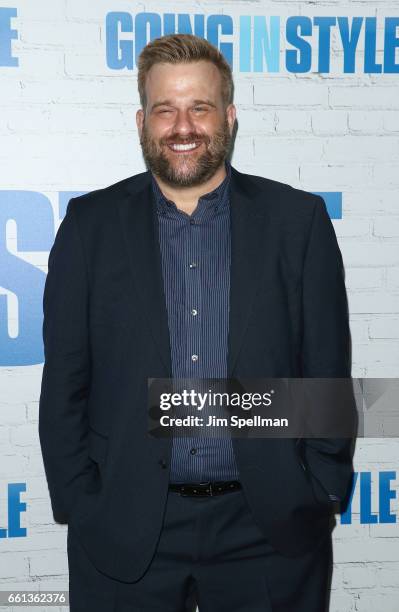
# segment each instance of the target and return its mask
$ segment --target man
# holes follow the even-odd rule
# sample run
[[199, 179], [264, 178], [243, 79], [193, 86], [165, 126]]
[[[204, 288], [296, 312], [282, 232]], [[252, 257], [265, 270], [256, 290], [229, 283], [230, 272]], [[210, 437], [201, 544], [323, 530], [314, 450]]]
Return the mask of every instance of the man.
[[348, 318], [342, 259], [323, 199], [268, 179], [242, 174], [227, 162], [236, 118], [231, 70], [219, 52], [206, 41], [188, 34], [161, 37], [146, 46], [139, 59], [138, 83], [142, 107], [137, 114], [137, 126], [148, 171], [101, 190], [71, 200], [51, 251], [44, 300], [44, 334], [45, 360], [40, 401], [40, 438], [55, 520], [67, 523], [71, 612], [184, 611], [199, 605], [200, 612], [321, 612], [327, 609], [334, 500], [345, 497], [351, 474], [350, 439], [308, 439], [154, 438], [147, 434], [147, 383], [149, 378], [350, 377]]

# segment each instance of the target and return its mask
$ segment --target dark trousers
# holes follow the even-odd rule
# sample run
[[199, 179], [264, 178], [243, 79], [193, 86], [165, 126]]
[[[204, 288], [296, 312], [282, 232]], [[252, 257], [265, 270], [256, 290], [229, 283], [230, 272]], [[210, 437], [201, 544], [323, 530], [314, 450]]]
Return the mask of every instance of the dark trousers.
[[100, 573], [90, 561], [72, 529], [68, 528], [68, 551], [70, 612], [194, 612], [197, 604], [200, 612], [326, 612], [328, 608], [328, 595], [331, 575], [332, 557], [331, 535], [327, 534], [316, 550], [299, 558], [284, 558], [272, 548], [255, 522], [242, 489], [227, 494], [211, 497], [183, 497], [178, 493], [169, 491], [163, 526], [154, 557], [144, 576], [134, 583], [124, 583]]

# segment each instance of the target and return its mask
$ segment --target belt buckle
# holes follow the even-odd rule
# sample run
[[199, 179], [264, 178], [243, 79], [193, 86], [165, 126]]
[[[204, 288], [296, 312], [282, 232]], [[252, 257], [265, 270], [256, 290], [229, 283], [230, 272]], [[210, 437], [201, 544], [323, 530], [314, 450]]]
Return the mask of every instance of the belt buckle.
[[203, 483], [200, 483], [200, 486], [205, 485], [206, 485], [206, 489], [209, 485], [209, 495], [212, 496], [213, 496], [212, 485], [210, 481], [207, 481]]

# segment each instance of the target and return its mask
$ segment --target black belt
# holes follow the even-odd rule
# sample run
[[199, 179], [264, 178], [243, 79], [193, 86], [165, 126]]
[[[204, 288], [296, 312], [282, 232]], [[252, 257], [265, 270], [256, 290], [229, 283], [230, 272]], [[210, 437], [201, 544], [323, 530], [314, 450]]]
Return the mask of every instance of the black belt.
[[218, 495], [241, 489], [241, 483], [235, 479], [231, 481], [222, 481], [198, 483], [169, 483], [169, 490], [178, 492], [183, 496], [211, 496]]

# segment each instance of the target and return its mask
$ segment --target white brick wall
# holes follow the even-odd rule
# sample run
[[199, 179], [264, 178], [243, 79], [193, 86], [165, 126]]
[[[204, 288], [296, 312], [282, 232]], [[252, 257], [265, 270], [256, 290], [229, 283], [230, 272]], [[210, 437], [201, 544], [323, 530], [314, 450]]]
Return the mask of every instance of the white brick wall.
[[[343, 220], [334, 221], [346, 268], [353, 346], [353, 376], [396, 377], [399, 370], [399, 75], [343, 74], [339, 40], [333, 32], [332, 73], [293, 75], [282, 70], [279, 74], [239, 73], [235, 75], [239, 128], [233, 162], [242, 171], [259, 174], [311, 191], [343, 191]], [[393, 0], [339, 0], [303, 1], [278, 0], [202, 2], [200, 8], [194, 3], [176, 0], [172, 8], [163, 0], [142, 5], [129, 0], [86, 2], [80, 0], [0, 1], [0, 6], [17, 6], [19, 39], [13, 42], [13, 50], [20, 60], [19, 68], [0, 68], [0, 189], [23, 189], [43, 192], [50, 197], [56, 214], [58, 190], [89, 190], [110, 184], [144, 169], [135, 126], [135, 113], [139, 105], [135, 73], [111, 71], [105, 64], [105, 16], [108, 11], [200, 12], [232, 14], [237, 29], [239, 15], [280, 15], [283, 21], [289, 15], [324, 16], [377, 16], [379, 20], [378, 50], [382, 50], [382, 23], [385, 16], [399, 16], [398, 3]], [[6, 486], [11, 482], [27, 482], [27, 492], [21, 495], [29, 510], [21, 516], [28, 531], [28, 538], [0, 539], [0, 588], [67, 589], [66, 528], [53, 523], [39, 449], [37, 430], [38, 400], [42, 366], [0, 368], [0, 527], [4, 526]], [[334, 532], [334, 573], [330, 612], [396, 612], [399, 608], [399, 525], [360, 525], [358, 489], [353, 499], [353, 525], [338, 524]], [[374, 481], [380, 470], [398, 470], [399, 440], [359, 440], [355, 458], [358, 471], [372, 471]], [[24, 253], [21, 258], [45, 269], [46, 255]], [[373, 512], [378, 511], [377, 484], [373, 489]], [[11, 252], [16, 252], [15, 236], [7, 243]], [[391, 504], [392, 512], [399, 514], [398, 497]], [[49, 611], [63, 608], [42, 608]]]

